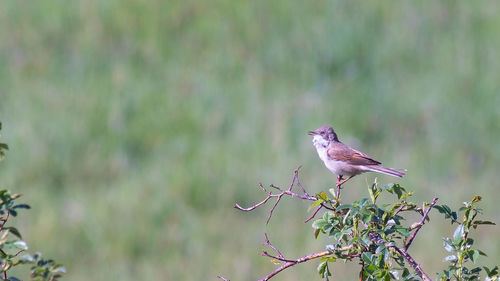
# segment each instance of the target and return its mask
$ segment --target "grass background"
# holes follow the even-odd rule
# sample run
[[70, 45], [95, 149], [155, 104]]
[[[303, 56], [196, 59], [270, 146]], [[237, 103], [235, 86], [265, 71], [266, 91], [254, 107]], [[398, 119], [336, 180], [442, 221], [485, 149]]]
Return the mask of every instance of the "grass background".
[[[63, 262], [68, 268], [67, 280], [215, 280], [218, 273], [233, 280], [255, 280], [276, 267], [268, 259], [258, 256], [266, 232], [288, 258], [324, 249], [325, 240], [314, 240], [310, 226], [302, 223], [307, 205], [294, 199], [281, 202], [269, 226], [265, 226], [266, 208], [250, 213], [241, 213], [232, 208], [235, 201], [247, 206], [262, 198], [256, 183], [288, 185], [294, 168], [302, 164], [302, 181], [311, 193], [331, 188], [335, 179], [321, 164], [305, 132], [330, 123], [344, 142], [358, 148], [391, 167], [408, 168], [408, 176], [398, 182], [415, 192], [415, 200], [429, 200], [434, 196], [455, 208], [478, 193], [484, 197], [485, 217], [500, 223], [498, 208], [500, 152], [500, 99], [498, 74], [500, 70], [500, 4], [496, 1], [467, 2], [441, 1], [428, 2], [332, 1], [129, 0], [123, 1], [3, 0], [0, 10], [0, 119], [4, 122], [3, 139], [11, 148], [0, 168], [1, 187], [25, 194], [24, 200], [34, 208], [17, 221], [31, 248]], [[442, 223], [442, 216], [435, 213], [415, 242], [411, 251], [432, 276], [444, 264], [441, 237], [451, 234], [453, 227]], [[479, 247], [489, 253], [488, 266], [500, 260], [499, 227], [485, 227], [474, 236]], [[279, 280], [318, 280], [314, 262], [292, 268], [274, 279]], [[377, 175], [369, 174], [356, 177], [344, 190], [346, 201], [367, 196], [366, 187]], [[335, 280], [351, 280], [357, 276], [357, 265], [334, 265]], [[381, 184], [395, 180], [385, 176], [377, 176]]]

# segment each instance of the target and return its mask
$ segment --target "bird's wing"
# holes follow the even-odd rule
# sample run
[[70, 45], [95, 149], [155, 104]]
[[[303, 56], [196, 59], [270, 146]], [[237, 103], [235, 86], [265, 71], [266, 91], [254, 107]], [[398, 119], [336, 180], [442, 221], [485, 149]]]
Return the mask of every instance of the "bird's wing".
[[332, 159], [345, 162], [352, 165], [377, 165], [381, 164], [381, 163], [373, 159], [369, 156], [361, 152], [351, 148], [346, 145], [339, 142], [334, 145], [330, 147], [327, 151], [328, 156]]

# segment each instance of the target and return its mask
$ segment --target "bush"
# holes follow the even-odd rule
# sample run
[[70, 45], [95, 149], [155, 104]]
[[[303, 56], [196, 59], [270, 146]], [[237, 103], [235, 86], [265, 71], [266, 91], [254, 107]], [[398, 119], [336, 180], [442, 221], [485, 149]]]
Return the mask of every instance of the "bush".
[[[31, 254], [27, 253], [28, 247], [27, 243], [22, 239], [22, 235], [16, 227], [6, 225], [11, 216], [17, 216], [19, 210], [26, 210], [31, 209], [29, 205], [22, 203], [17, 203], [22, 194], [11, 194], [9, 190], [4, 189], [0, 191], [0, 274], [1, 272], [0, 280], [7, 280], [14, 281], [21, 280], [13, 276], [8, 277], [8, 271], [14, 267], [19, 266], [30, 266], [31, 274], [31, 279], [37, 281], [57, 281], [65, 273], [66, 269], [60, 264], [51, 259], [43, 259], [40, 253]], [[5, 153], [8, 149], [8, 145], [0, 142], [0, 161], [4, 159]], [[2, 128], [2, 124], [0, 121], [0, 132]]]
[[[244, 208], [237, 204], [236, 208], [243, 211], [251, 211], [264, 204], [272, 198], [276, 199], [267, 219], [267, 223], [282, 197], [287, 196], [312, 201], [308, 211], [314, 210], [312, 215], [306, 222], [311, 220], [323, 210], [322, 217], [313, 221], [314, 238], [326, 234], [332, 242], [325, 246], [325, 251], [309, 254], [297, 259], [288, 259], [270, 242], [267, 233], [265, 237], [265, 243], [273, 252], [263, 251], [261, 255], [269, 257], [281, 266], [260, 280], [268, 280], [287, 268], [319, 258], [318, 273], [326, 281], [332, 274], [329, 268], [330, 263], [341, 261], [345, 263], [354, 261], [359, 262], [360, 268], [359, 280], [378, 281], [400, 280], [405, 281], [421, 280], [430, 281], [429, 275], [411, 255], [408, 251], [414, 239], [429, 218], [429, 213], [434, 209], [444, 215], [444, 219], [458, 226], [451, 236], [444, 238], [443, 246], [448, 255], [443, 259], [448, 265], [436, 275], [436, 280], [443, 281], [455, 280], [460, 281], [481, 280], [490, 281], [499, 280], [498, 265], [492, 268], [477, 266], [479, 256], [487, 256], [483, 251], [473, 248], [474, 240], [469, 237], [470, 232], [483, 225], [494, 225], [493, 222], [476, 219], [482, 211], [478, 206], [481, 196], [475, 196], [456, 212], [446, 205], [437, 205], [438, 198], [420, 205], [408, 201], [413, 193], [398, 184], [390, 184], [380, 187], [376, 182], [368, 188], [369, 198], [363, 198], [348, 204], [341, 202], [340, 189], [330, 189], [331, 197], [325, 191], [311, 196], [300, 183], [297, 168], [289, 188], [283, 189], [273, 185], [269, 186], [279, 192], [271, 193], [260, 184], [260, 188], [268, 195], [264, 200], [248, 208]], [[377, 204], [377, 198], [383, 193], [391, 194], [394, 199], [392, 204]], [[408, 213], [417, 213], [421, 218], [411, 224], [407, 223]], [[293, 191], [295, 185], [300, 189], [300, 194]], [[219, 279], [228, 280], [220, 275]]]

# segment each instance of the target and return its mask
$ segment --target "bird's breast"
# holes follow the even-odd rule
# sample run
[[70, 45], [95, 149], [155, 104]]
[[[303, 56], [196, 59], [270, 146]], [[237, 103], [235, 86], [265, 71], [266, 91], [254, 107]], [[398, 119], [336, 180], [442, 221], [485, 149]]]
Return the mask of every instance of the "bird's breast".
[[326, 148], [320, 145], [315, 145], [318, 155], [323, 162], [326, 167], [333, 173], [337, 175], [341, 175], [346, 176], [356, 175], [365, 172], [362, 168], [357, 165], [352, 165], [345, 162], [332, 159], [328, 156]]

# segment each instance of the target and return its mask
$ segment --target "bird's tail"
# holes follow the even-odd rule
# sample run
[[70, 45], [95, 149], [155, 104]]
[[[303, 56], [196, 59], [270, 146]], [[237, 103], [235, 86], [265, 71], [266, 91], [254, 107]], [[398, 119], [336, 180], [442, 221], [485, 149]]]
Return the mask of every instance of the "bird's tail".
[[390, 168], [388, 168], [381, 166], [374, 165], [372, 166], [367, 166], [366, 168], [371, 171], [380, 173], [396, 177], [403, 177], [406, 173], [402, 171]]

